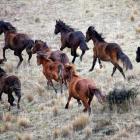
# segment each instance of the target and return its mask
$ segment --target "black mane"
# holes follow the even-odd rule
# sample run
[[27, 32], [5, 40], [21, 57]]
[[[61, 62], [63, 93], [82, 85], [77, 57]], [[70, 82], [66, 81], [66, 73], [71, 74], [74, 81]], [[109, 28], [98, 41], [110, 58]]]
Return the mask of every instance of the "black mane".
[[95, 29], [93, 26], [90, 26], [88, 29], [88, 30], [91, 34], [92, 35], [99, 41], [104, 42], [105, 42], [104, 37], [103, 39], [102, 34], [99, 34]]
[[0, 28], [3, 28], [7, 31], [13, 32], [17, 32], [16, 28], [9, 22], [0, 21]]
[[65, 24], [63, 21], [59, 20], [58, 22], [57, 20], [57, 24], [61, 29], [62, 30], [69, 32], [75, 31], [74, 30], [74, 28], [70, 27], [70, 26]]
[[5, 74], [6, 76], [6, 73], [1, 67], [0, 70], [0, 77], [4, 76]]

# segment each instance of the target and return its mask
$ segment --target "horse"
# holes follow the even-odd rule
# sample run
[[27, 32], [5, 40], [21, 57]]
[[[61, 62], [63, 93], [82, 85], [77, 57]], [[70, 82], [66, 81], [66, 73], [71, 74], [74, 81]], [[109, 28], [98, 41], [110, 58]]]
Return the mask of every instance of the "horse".
[[33, 47], [34, 43], [34, 42], [29, 36], [25, 34], [17, 33], [17, 31], [15, 27], [11, 25], [11, 23], [3, 21], [0, 21], [0, 34], [4, 33], [5, 39], [5, 44], [3, 48], [3, 59], [6, 61], [7, 60], [5, 55], [5, 51], [8, 49], [10, 49], [14, 51], [14, 55], [17, 56], [18, 56], [20, 61], [18, 63], [17, 67], [18, 69], [21, 64], [23, 60], [22, 53], [22, 52], [25, 48], [28, 55], [29, 56], [28, 61], [30, 64], [30, 60], [32, 56], [31, 48]]
[[136, 53], [136, 62], [139, 63], [140, 61], [140, 47], [138, 47]]
[[62, 86], [64, 82], [66, 86], [67, 85], [66, 80], [64, 69], [64, 65], [60, 62], [56, 61], [55, 62], [50, 59], [46, 58], [46, 55], [44, 55], [41, 53], [42, 54], [38, 53], [37, 54], [37, 65], [42, 65], [43, 67], [43, 73], [47, 80], [47, 85], [49, 86], [47, 87], [52, 86], [55, 92], [57, 93], [57, 92], [56, 88], [55, 88], [52, 80], [56, 80], [55, 81], [60, 83], [61, 91], [62, 94], [63, 92]]
[[51, 50], [46, 43], [40, 40], [35, 40], [35, 44], [33, 48], [32, 49], [32, 53], [34, 54], [38, 52], [43, 53], [45, 55], [46, 55], [47, 58], [53, 60], [53, 61], [57, 61], [62, 63], [65, 64], [69, 63], [69, 59], [67, 55], [61, 51], [60, 50], [52, 51]]
[[[11, 93], [15, 92], [15, 94], [18, 98], [17, 104], [17, 108], [20, 109], [20, 105], [19, 102], [20, 104], [21, 94], [21, 83], [18, 77], [13, 75], [10, 76], [8, 75], [7, 74], [1, 67], [0, 70], [0, 100], [2, 100], [2, 93], [3, 93], [7, 94], [8, 98], [8, 103], [9, 101], [10, 105], [11, 106], [15, 106], [14, 101], [15, 100], [13, 94]], [[9, 111], [10, 109], [10, 108], [9, 106]]]
[[120, 60], [123, 65], [123, 68], [124, 66], [126, 70], [131, 69], [129, 70], [133, 69], [132, 63], [131, 62], [128, 56], [124, 53], [123, 52], [121, 48], [118, 44], [114, 43], [110, 43], [106, 42], [102, 36], [102, 34], [99, 34], [95, 29], [93, 26], [91, 26], [87, 29], [86, 34], [86, 41], [89, 42], [92, 38], [94, 46], [93, 49], [93, 53], [94, 51], [92, 66], [90, 70], [88, 71], [92, 71], [93, 70], [96, 63], [97, 57], [99, 60], [111, 62], [114, 65], [112, 75], [111, 73], [112, 78], [117, 68], [123, 76], [125, 79], [125, 75], [123, 71], [123, 69], [120, 65], [119, 62]]
[[82, 61], [83, 56], [85, 53], [85, 51], [89, 50], [88, 46], [87, 45], [85, 39], [86, 41], [84, 34], [80, 31], [76, 31], [72, 28], [64, 23], [64, 22], [60, 20], [58, 22], [56, 19], [56, 23], [54, 33], [56, 34], [61, 33], [61, 46], [60, 50], [62, 50], [67, 47], [70, 48], [71, 48], [71, 54], [73, 57], [72, 63], [74, 63], [76, 58], [77, 56], [78, 58], [78, 53], [77, 55], [76, 51], [78, 47], [79, 45], [81, 50], [82, 50], [82, 55], [81, 53], [80, 60]]
[[85, 107], [83, 111], [85, 112], [88, 111], [90, 115], [91, 112], [91, 108], [90, 105], [94, 95], [97, 97], [98, 101], [102, 104], [105, 100], [105, 95], [103, 95], [99, 89], [98, 89], [93, 81], [89, 79], [83, 78], [76, 74], [76, 72], [74, 68], [74, 66], [70, 65], [65, 65], [65, 69], [67, 77], [69, 94], [68, 100], [66, 105], [65, 108], [68, 109], [70, 101], [72, 97], [76, 99], [78, 100], [76, 101], [82, 101], [82, 102], [84, 106]]

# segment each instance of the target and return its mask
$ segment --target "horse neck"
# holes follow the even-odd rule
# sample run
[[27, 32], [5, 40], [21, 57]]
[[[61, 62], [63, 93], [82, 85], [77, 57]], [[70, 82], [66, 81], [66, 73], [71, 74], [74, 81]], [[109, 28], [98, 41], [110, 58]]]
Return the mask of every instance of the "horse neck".
[[93, 37], [92, 36], [92, 40], [95, 47], [96, 46], [101, 43], [107, 43], [104, 41], [100, 41], [97, 39]]

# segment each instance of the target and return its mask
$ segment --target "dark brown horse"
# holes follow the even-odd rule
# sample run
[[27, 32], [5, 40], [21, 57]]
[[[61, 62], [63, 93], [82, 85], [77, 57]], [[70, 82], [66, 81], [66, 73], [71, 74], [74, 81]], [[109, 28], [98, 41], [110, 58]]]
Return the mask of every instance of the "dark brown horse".
[[82, 58], [85, 53], [85, 51], [89, 49], [87, 46], [86, 41], [85, 43], [85, 38], [84, 34], [80, 31], [74, 31], [74, 29], [64, 23], [63, 21], [59, 20], [60, 21], [56, 21], [55, 29], [54, 33], [56, 34], [61, 33], [61, 46], [60, 50], [62, 50], [67, 47], [70, 48], [71, 48], [71, 54], [73, 57], [72, 63], [74, 63], [76, 58], [77, 56], [78, 58], [78, 54], [76, 52], [77, 48], [80, 46], [81, 51], [82, 49], [82, 55], [81, 53], [80, 59], [82, 62]]
[[38, 53], [37, 54], [37, 63], [38, 65], [42, 65], [43, 69], [43, 73], [47, 80], [47, 85], [49, 86], [47, 87], [52, 86], [56, 93], [57, 93], [57, 92], [56, 88], [55, 88], [52, 80], [56, 80], [55, 81], [60, 83], [61, 89], [61, 93], [63, 92], [62, 85], [64, 82], [66, 85], [66, 79], [65, 75], [64, 66], [61, 62], [55, 61], [55, 62], [50, 59], [46, 58], [46, 55], [44, 55], [41, 53], [42, 54]]
[[40, 40], [35, 40], [35, 44], [33, 48], [32, 49], [32, 53], [34, 54], [39, 52], [40, 53], [44, 53], [42, 54], [46, 56], [46, 58], [51, 59], [51, 60], [60, 62], [64, 64], [65, 64], [69, 63], [69, 59], [67, 55], [61, 51], [60, 50], [52, 51], [45, 42], [44, 42]]
[[20, 60], [17, 66], [17, 68], [19, 67], [23, 60], [22, 53], [22, 52], [25, 48], [27, 53], [29, 56], [28, 61], [29, 63], [32, 56], [31, 48], [33, 47], [34, 43], [34, 41], [29, 38], [29, 36], [25, 34], [17, 33], [16, 28], [11, 25], [11, 23], [2, 21], [0, 21], [0, 34], [4, 33], [5, 39], [5, 44], [3, 50], [3, 59], [6, 60], [5, 53], [6, 49], [10, 49], [14, 51], [14, 55], [18, 56]]
[[69, 106], [69, 103], [72, 97], [76, 99], [78, 100], [76, 101], [80, 101], [81, 100], [84, 106], [85, 107], [83, 111], [88, 111], [90, 115], [91, 110], [90, 105], [94, 95], [95, 95], [100, 103], [104, 103], [102, 102], [105, 101], [105, 95], [103, 95], [99, 89], [98, 89], [93, 81], [89, 79], [83, 78], [77, 75], [73, 66], [69, 65], [65, 65], [65, 68], [66, 74], [68, 78], [67, 80], [68, 80], [69, 95], [67, 103], [65, 107], [67, 110]]
[[116, 70], [117, 69], [118, 69], [125, 79], [125, 75], [122, 68], [119, 63], [119, 61], [121, 61], [123, 65], [126, 69], [126, 70], [131, 69], [133, 68], [132, 64], [130, 60], [126, 54], [124, 54], [122, 50], [118, 44], [114, 43], [110, 43], [106, 42], [102, 36], [97, 32], [93, 26], [90, 26], [87, 31], [86, 34], [86, 38], [87, 42], [92, 39], [93, 40], [94, 48], [93, 46], [93, 51], [94, 53], [92, 66], [90, 70], [91, 71], [93, 70], [96, 63], [97, 57], [100, 60], [104, 61], [108, 61], [112, 63], [114, 65], [112, 75], [111, 75], [112, 77]]
[[[19, 102], [20, 104], [21, 94], [21, 83], [19, 79], [17, 78], [19, 77], [13, 76], [15, 75], [9, 76], [7, 75], [5, 71], [1, 68], [0, 69], [0, 100], [2, 100], [2, 93], [5, 92], [3, 93], [7, 94], [8, 98], [8, 102], [9, 102], [11, 106], [12, 106], [16, 105], [14, 103], [14, 98], [12, 93], [15, 92], [15, 94], [18, 98], [17, 106], [18, 110], [20, 107]], [[10, 108], [9, 109], [10, 111]]]

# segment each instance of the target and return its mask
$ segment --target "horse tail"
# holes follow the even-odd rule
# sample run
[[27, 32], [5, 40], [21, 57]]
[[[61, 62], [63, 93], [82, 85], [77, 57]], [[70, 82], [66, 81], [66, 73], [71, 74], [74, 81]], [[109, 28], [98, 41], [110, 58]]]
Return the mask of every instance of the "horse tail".
[[94, 88], [90, 86], [89, 87], [89, 91], [92, 96], [94, 96], [95, 95], [100, 103], [102, 104], [105, 100], [106, 98], [106, 96], [102, 94], [102, 93], [98, 88]]
[[88, 45], [87, 47], [86, 41], [82, 39], [80, 42], [80, 46], [79, 44], [81, 50], [84, 51], [89, 50]]
[[69, 60], [66, 54], [65, 53], [61, 53], [63, 54], [60, 54], [60, 59], [61, 63], [65, 64], [70, 62], [69, 61]]
[[117, 54], [118, 59], [123, 63], [123, 67], [127, 68], [126, 69], [126, 70], [131, 69], [133, 69], [133, 66], [128, 56], [125, 54], [120, 50], [119, 51]]

